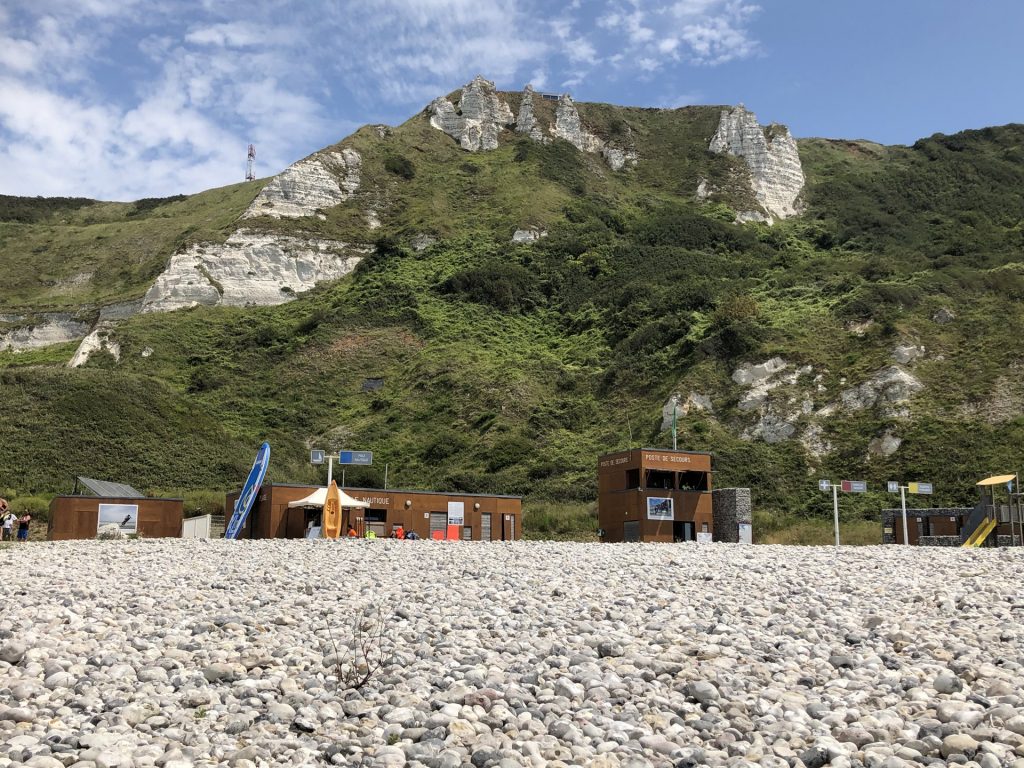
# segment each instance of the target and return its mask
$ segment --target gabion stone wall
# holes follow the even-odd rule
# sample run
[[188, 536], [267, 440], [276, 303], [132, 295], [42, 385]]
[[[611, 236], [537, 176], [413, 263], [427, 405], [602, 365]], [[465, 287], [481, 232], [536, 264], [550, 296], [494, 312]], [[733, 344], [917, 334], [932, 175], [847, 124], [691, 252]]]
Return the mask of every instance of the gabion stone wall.
[[713, 541], [738, 544], [739, 540], [738, 524], [752, 524], [752, 515], [751, 492], [749, 488], [724, 488], [712, 490]]

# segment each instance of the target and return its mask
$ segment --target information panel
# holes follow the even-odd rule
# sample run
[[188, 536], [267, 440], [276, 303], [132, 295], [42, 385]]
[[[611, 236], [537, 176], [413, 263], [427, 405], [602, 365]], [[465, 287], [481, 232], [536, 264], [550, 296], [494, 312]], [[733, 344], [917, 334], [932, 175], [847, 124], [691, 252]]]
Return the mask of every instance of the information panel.
[[673, 499], [669, 497], [647, 497], [647, 519], [652, 520], [663, 520], [672, 521], [674, 518], [674, 506]]

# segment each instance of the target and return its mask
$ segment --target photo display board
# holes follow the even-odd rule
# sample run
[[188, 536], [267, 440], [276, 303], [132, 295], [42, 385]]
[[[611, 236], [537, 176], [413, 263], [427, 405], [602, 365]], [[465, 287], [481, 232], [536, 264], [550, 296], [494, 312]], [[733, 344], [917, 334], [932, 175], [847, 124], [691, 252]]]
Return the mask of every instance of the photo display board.
[[668, 497], [647, 497], [647, 518], [650, 520], [663, 520], [672, 521], [674, 518], [674, 503], [672, 498]]
[[123, 534], [136, 534], [138, 523], [138, 505], [128, 504], [98, 504], [99, 509], [97, 530], [102, 529], [105, 525], [116, 524]]
[[464, 525], [464, 502], [448, 502], [447, 519], [447, 524], [450, 526], [460, 526]]

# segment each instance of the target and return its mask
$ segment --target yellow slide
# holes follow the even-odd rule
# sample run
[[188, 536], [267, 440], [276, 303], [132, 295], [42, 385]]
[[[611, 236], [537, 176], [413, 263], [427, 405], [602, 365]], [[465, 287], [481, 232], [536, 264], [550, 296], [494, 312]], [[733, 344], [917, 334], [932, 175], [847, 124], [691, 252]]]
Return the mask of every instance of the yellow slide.
[[994, 518], [986, 518], [978, 527], [972, 535], [964, 542], [963, 546], [977, 548], [981, 546], [998, 525], [998, 520]]

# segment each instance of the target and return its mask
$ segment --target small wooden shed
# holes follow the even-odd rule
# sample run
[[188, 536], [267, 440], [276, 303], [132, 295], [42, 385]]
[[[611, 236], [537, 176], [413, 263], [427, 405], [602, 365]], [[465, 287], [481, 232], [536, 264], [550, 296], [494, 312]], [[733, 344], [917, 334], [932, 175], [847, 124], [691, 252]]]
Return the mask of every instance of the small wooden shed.
[[123, 535], [135, 535], [144, 538], [181, 537], [184, 503], [182, 498], [147, 498], [130, 486], [77, 476], [75, 490], [90, 491], [91, 495], [77, 493], [55, 497], [51, 502], [49, 511], [48, 538], [52, 540], [93, 539], [102, 526], [116, 526]]

